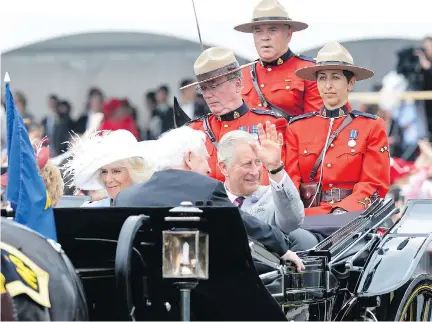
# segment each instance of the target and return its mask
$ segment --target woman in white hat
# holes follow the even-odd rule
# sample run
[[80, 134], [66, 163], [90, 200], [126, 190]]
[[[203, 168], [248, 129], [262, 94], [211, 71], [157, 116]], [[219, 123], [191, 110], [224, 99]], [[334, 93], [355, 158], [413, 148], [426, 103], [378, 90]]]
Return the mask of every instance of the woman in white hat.
[[365, 210], [375, 199], [385, 197], [390, 185], [390, 160], [387, 134], [384, 120], [374, 115], [352, 110], [348, 100], [349, 93], [353, 90], [355, 82], [371, 78], [374, 74], [371, 70], [354, 65], [353, 58], [343, 46], [336, 42], [332, 42], [323, 47], [318, 53], [315, 66], [303, 68], [296, 71], [298, 77], [316, 82], [324, 105], [319, 112], [313, 112], [293, 118], [290, 123], [287, 139], [287, 159], [286, 166], [288, 174], [299, 189], [301, 197], [306, 207], [305, 215], [313, 215]]
[[70, 184], [78, 189], [85, 190], [98, 190], [105, 189], [108, 195], [107, 198], [89, 203], [83, 204], [82, 207], [109, 207], [114, 199], [120, 191], [133, 185], [147, 181], [153, 173], [155, 168], [154, 157], [155, 150], [154, 141], [148, 141], [138, 142], [133, 134], [126, 130], [118, 130], [114, 131], [101, 131], [95, 132], [84, 138], [76, 138], [74, 142], [70, 143], [70, 150], [72, 154], [72, 158], [65, 166], [65, 171], [64, 175], [72, 178]]

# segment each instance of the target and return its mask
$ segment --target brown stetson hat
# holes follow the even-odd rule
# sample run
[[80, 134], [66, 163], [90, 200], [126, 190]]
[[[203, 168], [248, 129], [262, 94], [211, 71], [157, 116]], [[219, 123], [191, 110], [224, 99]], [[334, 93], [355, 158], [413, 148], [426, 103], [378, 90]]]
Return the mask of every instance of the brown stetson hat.
[[234, 29], [241, 32], [248, 33], [253, 33], [253, 26], [264, 24], [280, 24], [289, 25], [291, 29], [295, 32], [303, 30], [308, 28], [308, 24], [298, 21], [292, 20], [289, 16], [287, 10], [276, 0], [262, 0], [254, 9], [251, 22], [246, 23], [235, 26]]
[[201, 83], [209, 81], [222, 76], [234, 73], [246, 67], [256, 63], [256, 61], [251, 63], [240, 66], [233, 52], [225, 48], [217, 47], [211, 47], [202, 52], [195, 62], [194, 65], [194, 70], [198, 81], [187, 85], [180, 88], [180, 89], [184, 89], [193, 86], [195, 86]]
[[296, 76], [306, 80], [316, 81], [318, 71], [327, 70], [346, 70], [352, 72], [355, 76], [356, 80], [363, 80], [371, 78], [374, 74], [374, 72], [368, 69], [354, 65], [353, 58], [346, 48], [337, 42], [330, 42], [323, 47], [318, 53], [316, 60], [316, 65], [302, 68], [296, 71]]

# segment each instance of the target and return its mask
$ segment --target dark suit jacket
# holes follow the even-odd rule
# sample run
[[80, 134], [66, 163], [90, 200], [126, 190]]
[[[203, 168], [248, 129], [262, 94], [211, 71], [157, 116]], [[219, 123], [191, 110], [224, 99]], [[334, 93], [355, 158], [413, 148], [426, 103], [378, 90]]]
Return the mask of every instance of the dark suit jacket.
[[[235, 207], [229, 200], [222, 182], [214, 179], [191, 171], [177, 170], [164, 170], [156, 172], [146, 183], [135, 185], [120, 192], [115, 199], [113, 206], [120, 207], [174, 207], [179, 205], [184, 201], [212, 201], [215, 206], [230, 207]], [[252, 216], [240, 211], [248, 235], [262, 244], [270, 251], [282, 255], [289, 249], [285, 236], [279, 228], [267, 224]]]
[[68, 149], [68, 145], [64, 143], [70, 140], [70, 131], [75, 131], [75, 123], [68, 115], [60, 118], [56, 118], [52, 133], [47, 133], [47, 124], [48, 120], [46, 116], [41, 123], [44, 127], [45, 131], [44, 135], [50, 139], [50, 148], [55, 157], [56, 156], [61, 154]]
[[75, 123], [75, 127], [74, 130], [77, 134], [81, 135], [82, 134], [86, 131], [87, 127], [88, 119], [88, 114], [82, 114]]
[[159, 118], [161, 123], [160, 128], [154, 132], [152, 132], [149, 128], [148, 134], [148, 138], [151, 139], [156, 139], [163, 133], [169, 130], [174, 128], [174, 118], [173, 107], [169, 106], [168, 105], [168, 109], [162, 111], [158, 109], [153, 110], [152, 117], [151, 116], [152, 119], [157, 118]]

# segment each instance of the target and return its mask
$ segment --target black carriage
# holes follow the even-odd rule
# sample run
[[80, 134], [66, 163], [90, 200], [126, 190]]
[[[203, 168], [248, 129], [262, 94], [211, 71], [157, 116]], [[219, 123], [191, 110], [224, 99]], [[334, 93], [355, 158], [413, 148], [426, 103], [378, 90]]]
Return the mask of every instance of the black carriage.
[[[61, 208], [55, 210], [59, 242], [75, 267], [84, 289], [90, 320], [179, 320], [183, 317], [195, 320], [289, 320], [346, 321], [361, 320], [432, 321], [432, 222], [430, 218], [432, 211], [432, 200], [410, 200], [403, 212], [401, 218], [394, 224], [391, 218], [396, 212], [392, 200], [380, 200], [362, 213], [310, 217], [305, 220], [306, 229], [334, 231], [313, 249], [300, 253], [306, 267], [306, 271], [298, 273], [292, 263], [287, 263], [263, 248], [258, 242], [248, 239], [238, 209], [206, 206], [194, 207], [185, 205], [177, 208]], [[188, 241], [188, 256], [184, 257], [184, 241]], [[2, 232], [7, 229], [8, 225], [2, 225]], [[343, 221], [349, 221], [338, 229]]]

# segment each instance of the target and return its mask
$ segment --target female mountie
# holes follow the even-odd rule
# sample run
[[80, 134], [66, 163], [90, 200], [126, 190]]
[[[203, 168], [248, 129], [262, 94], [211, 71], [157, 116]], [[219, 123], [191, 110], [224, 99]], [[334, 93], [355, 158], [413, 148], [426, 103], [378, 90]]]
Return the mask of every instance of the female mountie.
[[390, 182], [389, 177], [390, 161], [387, 136], [383, 119], [373, 115], [353, 110], [348, 101], [349, 93], [353, 90], [355, 82], [370, 78], [375, 74], [368, 69], [354, 65], [352, 56], [343, 46], [336, 42], [332, 42], [323, 47], [318, 53], [316, 65], [297, 70], [296, 75], [303, 79], [316, 81], [324, 105], [319, 112], [312, 112], [293, 118], [290, 123], [287, 138], [287, 156], [286, 165], [288, 174], [297, 186], [306, 208], [305, 215], [314, 215], [352, 211], [359, 211], [367, 208], [375, 199], [384, 197], [389, 190]]

